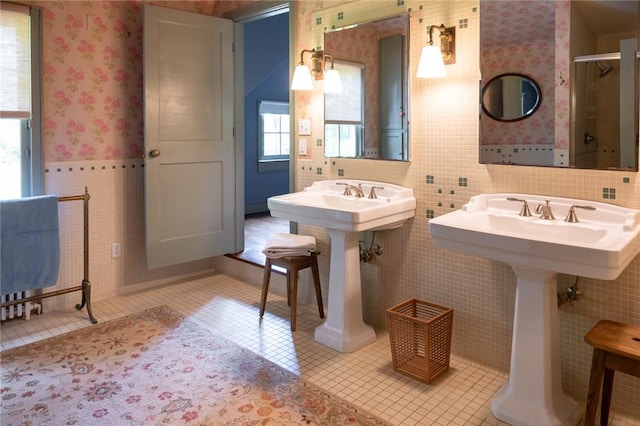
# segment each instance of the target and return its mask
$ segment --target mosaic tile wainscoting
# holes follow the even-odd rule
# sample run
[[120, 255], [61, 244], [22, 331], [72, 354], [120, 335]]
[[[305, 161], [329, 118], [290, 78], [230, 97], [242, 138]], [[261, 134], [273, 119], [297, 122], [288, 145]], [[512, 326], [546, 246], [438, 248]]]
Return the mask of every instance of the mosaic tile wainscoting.
[[[324, 159], [321, 142], [312, 148], [309, 156], [297, 159], [296, 168], [296, 189], [300, 190], [319, 179], [358, 179], [388, 182], [413, 188], [417, 201], [416, 217], [399, 229], [375, 233], [375, 241], [382, 247], [384, 254], [361, 266], [363, 299], [365, 321], [379, 328], [386, 328], [386, 308], [411, 298], [419, 298], [454, 309], [452, 352], [505, 372], [509, 371], [516, 277], [509, 265], [434, 247], [428, 229], [428, 220], [459, 208], [472, 196], [481, 193], [514, 193], [559, 196], [605, 202], [640, 209], [640, 180], [635, 172], [478, 164], [479, 125], [477, 96], [479, 75], [479, 25], [477, 1], [459, 0], [444, 2], [415, 1], [400, 2], [411, 8], [410, 79], [410, 162], [378, 161], [363, 159]], [[568, 394], [580, 401], [586, 400], [592, 350], [583, 337], [598, 320], [609, 319], [640, 325], [640, 255], [615, 281], [604, 281], [581, 278], [577, 281], [584, 294], [582, 300], [559, 307], [563, 387]], [[427, 26], [442, 23], [456, 25], [456, 63], [447, 67], [447, 77], [439, 79], [418, 79], [414, 77], [422, 48], [428, 41]], [[618, 409], [640, 420], [640, 379], [620, 374], [616, 376], [612, 403]], [[313, 29], [315, 24], [311, 16], [316, 8], [325, 8], [330, 5], [303, 2], [298, 11], [297, 49], [318, 45]], [[322, 90], [316, 90], [296, 97], [296, 117], [310, 117], [313, 123], [323, 123]], [[330, 241], [322, 229], [302, 225], [301, 232], [316, 236], [324, 253], [328, 253]], [[559, 275], [557, 288], [562, 291], [576, 282], [576, 277]], [[323, 141], [322, 125], [312, 128], [311, 140]], [[566, 149], [554, 150], [556, 160], [566, 159]], [[321, 270], [328, 270], [328, 259], [321, 257]]]
[[[179, 279], [213, 269], [210, 260], [147, 271], [144, 246], [144, 171], [143, 162], [139, 160], [104, 160], [96, 161], [51, 162], [45, 165], [45, 193], [59, 196], [82, 195], [86, 187], [90, 195], [89, 208], [89, 279], [92, 285], [92, 299], [97, 300]], [[61, 246], [61, 261], [59, 278], [56, 285], [45, 289], [47, 292], [81, 285], [83, 276], [83, 213], [82, 200], [59, 204], [59, 215]], [[76, 292], [44, 300], [44, 311], [71, 306], [79, 302], [80, 294]], [[112, 258], [111, 250], [112, 243], [121, 243], [121, 257]]]
[[[513, 164], [528, 165], [532, 164], [537, 165], [553, 166], [554, 155], [549, 156], [549, 152], [554, 154], [554, 147], [545, 145], [539, 146], [533, 145], [483, 145], [481, 149], [483, 161], [492, 164]], [[544, 158], [550, 158], [549, 164], [544, 164]]]

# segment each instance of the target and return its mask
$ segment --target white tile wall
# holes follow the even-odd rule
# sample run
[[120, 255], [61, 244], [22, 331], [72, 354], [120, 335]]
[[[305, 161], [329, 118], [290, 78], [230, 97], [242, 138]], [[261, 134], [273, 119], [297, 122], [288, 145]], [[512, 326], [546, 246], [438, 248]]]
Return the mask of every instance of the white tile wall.
[[[411, 76], [411, 163], [340, 159], [324, 160], [321, 146], [315, 146], [309, 158], [296, 164], [296, 187], [301, 189], [316, 180], [341, 177], [392, 182], [413, 187], [418, 202], [415, 218], [401, 229], [379, 232], [376, 236], [385, 254], [361, 266], [365, 317], [366, 321], [380, 327], [385, 327], [384, 309], [406, 299], [417, 297], [455, 308], [453, 352], [508, 372], [515, 294], [515, 275], [507, 265], [435, 248], [428, 233], [428, 210], [437, 216], [458, 208], [473, 195], [486, 192], [504, 192], [542, 194], [608, 202], [633, 208], [640, 208], [640, 181], [636, 172], [583, 170], [499, 165], [482, 165], [478, 163], [478, 137], [479, 21], [476, 1], [462, 0], [430, 2], [416, 0], [406, 2], [411, 9], [411, 47], [410, 62], [413, 75], [422, 48], [428, 40], [427, 25], [456, 23], [467, 18], [468, 28], [456, 28], [457, 64], [447, 66], [447, 78], [420, 81]], [[640, 325], [640, 256], [615, 281], [603, 281], [580, 278], [579, 283], [585, 295], [582, 301], [560, 307], [560, 329], [562, 348], [563, 387], [570, 395], [579, 400], [585, 400], [592, 350], [582, 338], [599, 319], [610, 319]], [[618, 374], [615, 384], [613, 405], [640, 418], [640, 379]], [[314, 123], [322, 123], [321, 92], [317, 90], [298, 99], [296, 114], [311, 116]], [[308, 5], [299, 11], [298, 47], [303, 48], [317, 42], [306, 15], [311, 13]], [[557, 287], [563, 289], [573, 284], [575, 277], [560, 275]], [[321, 230], [305, 226], [301, 229], [328, 243]], [[322, 140], [322, 127], [314, 127], [311, 139]], [[336, 2], [325, 2], [315, 7], [335, 6]], [[616, 198], [604, 198], [613, 188]], [[466, 178], [467, 186], [459, 186], [460, 178]], [[328, 271], [327, 259], [321, 269]], [[427, 176], [431, 176], [434, 183], [427, 183]]]
[[[147, 270], [144, 247], [144, 173], [143, 162], [138, 160], [115, 160], [111, 161], [93, 161], [53, 162], [45, 164], [45, 186], [47, 194], [54, 194], [59, 196], [82, 195], [86, 187], [90, 195], [89, 208], [89, 280], [92, 285], [92, 299], [97, 300], [145, 288], [213, 269], [212, 260], [199, 261], [172, 267]], [[81, 285], [83, 276], [83, 201], [71, 201], [58, 204], [61, 240], [61, 263], [58, 283], [45, 291], [50, 291]], [[46, 299], [44, 305], [46, 311], [79, 303], [80, 293], [69, 293], [63, 296]], [[111, 246], [113, 242], [121, 242], [121, 258], [111, 258]]]
[[[379, 328], [385, 328], [385, 308], [409, 298], [417, 297], [455, 308], [453, 353], [506, 373], [509, 362], [515, 283], [515, 276], [507, 265], [434, 248], [428, 232], [427, 210], [439, 215], [460, 207], [472, 195], [485, 192], [518, 192], [574, 197], [640, 208], [640, 182], [637, 173], [488, 165], [478, 165], [477, 83], [478, 79], [478, 17], [476, 1], [456, 0], [445, 2], [413, 2], [410, 62], [413, 70], [426, 39], [426, 25], [468, 19], [468, 27], [457, 31], [457, 64], [448, 66], [449, 75], [444, 80], [411, 80], [411, 163], [339, 159], [325, 161], [322, 151], [322, 105], [321, 92], [300, 95], [296, 117], [312, 117], [312, 133], [308, 159], [294, 161], [297, 188], [302, 188], [319, 179], [337, 178], [340, 170], [344, 177], [386, 181], [413, 187], [418, 201], [415, 219], [398, 230], [379, 232], [375, 236], [386, 252], [362, 268], [365, 320]], [[142, 289], [213, 269], [212, 260], [150, 271], [146, 269], [144, 257], [144, 193], [142, 160], [114, 160], [48, 163], [46, 177], [47, 194], [80, 195], [87, 185], [90, 195], [90, 275], [94, 301]], [[560, 308], [563, 384], [569, 394], [581, 401], [585, 398], [592, 349], [582, 340], [585, 333], [599, 320], [605, 318], [640, 325], [640, 259], [636, 258], [618, 279], [609, 282], [581, 279], [579, 284], [584, 290], [584, 300]], [[81, 203], [70, 202], [60, 206], [63, 257], [58, 288], [79, 285], [82, 279], [82, 226]], [[640, 418], [640, 380], [618, 374], [614, 391], [613, 408]], [[328, 279], [329, 238], [321, 229], [303, 226], [302, 232], [316, 236], [320, 248], [326, 255], [321, 258], [321, 278], [325, 287]], [[75, 293], [45, 300], [45, 311], [78, 303], [80, 294]], [[299, 23], [298, 45], [308, 48], [312, 42], [308, 24]], [[110, 255], [111, 242], [122, 242], [122, 257], [113, 260]], [[302, 2], [299, 7], [301, 15], [324, 3]], [[559, 288], [573, 284], [574, 277], [559, 276]], [[615, 199], [602, 199], [610, 189], [615, 189]], [[467, 186], [459, 186], [460, 178], [466, 178]], [[426, 176], [433, 177], [433, 183], [426, 183]]]

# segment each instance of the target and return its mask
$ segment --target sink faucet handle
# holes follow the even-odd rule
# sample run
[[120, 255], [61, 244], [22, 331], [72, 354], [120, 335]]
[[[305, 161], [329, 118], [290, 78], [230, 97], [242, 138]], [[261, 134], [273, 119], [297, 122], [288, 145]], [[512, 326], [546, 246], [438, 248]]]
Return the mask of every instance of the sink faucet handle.
[[567, 215], [565, 219], [565, 221], [571, 223], [575, 223], [579, 222], [579, 220], [575, 212], [575, 208], [578, 208], [586, 210], [596, 210], [596, 208], [592, 206], [586, 205], [572, 205], [569, 210]]
[[343, 195], [351, 195], [351, 185], [347, 183], [341, 182], [337, 182], [336, 185], [341, 185], [345, 186], [345, 191], [344, 189]]
[[532, 215], [529, 208], [528, 204], [526, 200], [513, 197], [508, 197], [507, 200], [510, 201], [515, 201], [524, 203], [520, 211], [519, 215], [525, 217], [531, 217]]
[[375, 191], [375, 189], [384, 189], [384, 187], [380, 186], [372, 186], [368, 197], [370, 199], [377, 199], [377, 195]]

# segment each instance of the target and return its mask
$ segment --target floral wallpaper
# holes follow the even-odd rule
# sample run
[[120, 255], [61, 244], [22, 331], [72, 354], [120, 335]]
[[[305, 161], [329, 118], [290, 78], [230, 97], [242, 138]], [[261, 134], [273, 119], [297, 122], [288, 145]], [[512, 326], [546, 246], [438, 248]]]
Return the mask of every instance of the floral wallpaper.
[[[503, 123], [494, 120], [482, 113], [480, 145], [547, 144], [554, 145], [555, 107], [555, 71], [554, 6], [553, 2], [525, 2], [514, 2], [507, 8], [503, 7], [497, 2], [486, 2], [482, 4], [480, 29], [481, 35], [481, 72], [483, 84], [499, 74], [506, 72], [524, 74], [534, 79], [542, 90], [542, 101], [538, 110], [530, 117], [525, 120]], [[530, 42], [522, 43], [523, 37]]]
[[483, 44], [492, 46], [521, 44], [523, 40], [542, 40], [553, 36], [555, 25], [555, 1], [530, 0], [528, 1], [517, 1], [509, 3], [507, 7], [499, 2], [482, 2], [481, 7], [481, 17], [480, 36]]
[[142, 158], [143, 152], [143, 7], [148, 4], [218, 17], [228, 11], [256, 1], [129, 1], [34, 1], [29, 4], [43, 8], [43, 128], [45, 152], [45, 161], [63, 161]]
[[555, 165], [567, 166], [566, 160], [558, 159], [558, 154], [565, 153], [568, 159], [569, 140], [570, 134], [570, 74], [571, 61], [570, 40], [571, 4], [569, 0], [560, 0], [553, 2], [555, 11], [555, 70], [554, 74], [555, 106], [555, 113], [556, 117], [555, 126], [555, 146], [556, 158]]
[[554, 40], [524, 45], [482, 49], [482, 64], [486, 65], [481, 70], [483, 82], [487, 82], [496, 75], [506, 72], [524, 74], [537, 82], [542, 91], [541, 104], [537, 111], [527, 119], [513, 122], [499, 122], [490, 118], [483, 112], [481, 120], [481, 144], [554, 144], [554, 127], [555, 123], [554, 94], [555, 90], [554, 83], [553, 66], [555, 58]]

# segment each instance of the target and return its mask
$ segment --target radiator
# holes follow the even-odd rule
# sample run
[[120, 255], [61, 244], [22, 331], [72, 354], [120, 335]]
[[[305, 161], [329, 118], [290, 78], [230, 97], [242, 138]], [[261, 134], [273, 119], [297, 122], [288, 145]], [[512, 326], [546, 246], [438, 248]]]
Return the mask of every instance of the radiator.
[[[30, 315], [32, 310], [36, 309], [39, 315], [41, 312], [41, 306], [39, 303], [29, 302], [26, 302], [2, 308], [0, 312], [2, 321], [21, 317], [27, 320], [30, 319]], [[1, 303], [15, 301], [30, 297], [30, 291], [24, 291], [1, 296]]]

